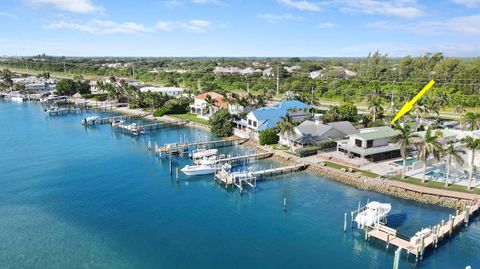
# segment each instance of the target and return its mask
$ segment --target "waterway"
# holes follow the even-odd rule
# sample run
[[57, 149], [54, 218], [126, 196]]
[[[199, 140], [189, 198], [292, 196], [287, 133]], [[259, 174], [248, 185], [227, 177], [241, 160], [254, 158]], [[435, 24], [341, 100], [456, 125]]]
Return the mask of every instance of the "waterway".
[[[364, 240], [362, 232], [356, 229], [343, 232], [343, 214], [369, 199], [392, 203], [393, 208], [387, 223], [409, 237], [420, 228], [435, 224], [448, 217], [452, 210], [408, 201], [357, 189], [305, 172], [298, 173], [260, 182], [256, 192], [248, 191], [241, 196], [237, 190], [228, 190], [212, 180], [212, 176], [189, 178], [182, 175], [179, 182], [169, 175], [168, 161], [158, 159], [145, 149], [149, 140], [162, 144], [185, 140], [189, 141], [211, 139], [209, 132], [182, 127], [159, 130], [139, 137], [133, 137], [114, 131], [107, 125], [86, 129], [79, 123], [87, 114], [47, 117], [38, 104], [16, 104], [0, 100], [0, 268], [230, 268], [391, 268], [393, 263], [393, 248], [386, 252], [384, 243]], [[442, 242], [436, 251], [428, 251], [424, 260], [416, 264], [412, 257], [401, 256], [400, 268], [464, 268], [468, 265], [480, 269], [480, 222], [477, 218], [466, 228], [460, 230], [455, 237]], [[256, 168], [278, 166], [274, 162], [266, 160], [255, 163]], [[224, 153], [248, 152], [244, 147], [223, 148]], [[190, 161], [184, 159], [174, 161], [174, 167], [181, 167]], [[283, 197], [287, 197], [287, 212], [283, 211]]]

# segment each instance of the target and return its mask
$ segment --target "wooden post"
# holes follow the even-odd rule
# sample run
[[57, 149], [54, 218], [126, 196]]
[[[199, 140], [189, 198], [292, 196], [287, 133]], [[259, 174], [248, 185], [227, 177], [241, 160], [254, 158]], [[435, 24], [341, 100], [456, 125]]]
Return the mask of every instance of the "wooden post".
[[353, 229], [353, 226], [354, 214], [355, 213], [351, 212], [351, 229]]
[[347, 225], [347, 214], [345, 211], [344, 216], [344, 233], [346, 233]]
[[388, 250], [389, 246], [390, 237], [390, 233], [387, 233], [386, 244], [386, 250]]
[[286, 213], [287, 207], [287, 201], [286, 197], [284, 197], [283, 202], [283, 208]]
[[398, 269], [399, 267], [399, 262], [401, 254], [402, 249], [400, 246], [395, 252], [394, 260], [393, 269]]
[[453, 231], [453, 226], [454, 222], [453, 224], [454, 221], [452, 215], [449, 215], [450, 226], [449, 233], [451, 235]]
[[172, 171], [173, 173], [172, 168], [172, 161], [170, 158], [169, 163], [169, 169], [170, 175], [172, 175]]
[[177, 166], [176, 171], [176, 181], [179, 182], [179, 177], [180, 177], [179, 173], [179, 169]]
[[365, 242], [366, 241], [368, 240], [368, 228], [365, 224], [364, 229]]
[[465, 214], [464, 218], [465, 226], [468, 227], [469, 220], [470, 210], [470, 206], [466, 206], [465, 209]]
[[425, 247], [425, 237], [426, 236], [422, 235], [421, 240], [421, 247], [420, 254], [421, 252], [420, 256], [421, 254], [421, 259], [423, 258]]

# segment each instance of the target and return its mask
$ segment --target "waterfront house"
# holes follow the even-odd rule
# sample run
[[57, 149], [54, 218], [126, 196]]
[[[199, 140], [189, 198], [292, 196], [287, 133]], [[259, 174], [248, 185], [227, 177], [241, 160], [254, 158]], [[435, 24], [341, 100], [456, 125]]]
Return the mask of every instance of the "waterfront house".
[[182, 88], [176, 87], [160, 87], [152, 86], [148, 86], [140, 89], [141, 92], [147, 92], [162, 93], [168, 96], [173, 97], [180, 96], [183, 92], [184, 91]]
[[292, 145], [300, 147], [303, 147], [317, 144], [324, 141], [329, 141], [333, 139], [347, 137], [347, 136], [359, 133], [359, 132], [349, 121], [333, 122], [327, 123], [325, 124], [318, 120], [314, 121], [307, 120], [298, 125], [295, 129], [295, 135], [292, 137], [290, 137], [290, 144], [287, 137], [288, 136], [279, 134], [279, 143], [286, 146]]
[[311, 107], [309, 105], [297, 100], [288, 100], [276, 104], [272, 106], [264, 107], [254, 110], [248, 113], [246, 118], [235, 122], [234, 134], [241, 137], [253, 137], [258, 139], [258, 133], [264, 130], [274, 128], [280, 122], [282, 117], [289, 115], [293, 118], [294, 121], [299, 122], [303, 121], [310, 116], [309, 111]]
[[398, 135], [399, 131], [387, 126], [377, 127], [363, 129], [359, 129], [359, 133], [349, 135], [347, 140], [337, 141], [337, 151], [341, 152], [352, 158], [359, 158], [368, 160], [374, 162], [400, 157], [400, 144], [392, 142], [392, 139]]
[[[217, 111], [221, 109], [228, 109], [228, 105], [223, 96], [220, 94], [213, 92], [206, 92], [201, 94], [194, 97], [194, 103], [190, 105], [190, 112], [197, 115], [199, 118], [209, 119], [209, 117]], [[210, 98], [214, 100], [214, 102], [210, 107], [207, 102], [207, 98]]]

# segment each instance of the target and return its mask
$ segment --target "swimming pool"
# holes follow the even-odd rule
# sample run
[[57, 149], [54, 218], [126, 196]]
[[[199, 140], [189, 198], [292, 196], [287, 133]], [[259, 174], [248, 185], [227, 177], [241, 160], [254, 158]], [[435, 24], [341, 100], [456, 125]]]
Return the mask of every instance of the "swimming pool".
[[429, 172], [425, 175], [437, 178], [446, 178], [446, 174], [442, 171], [433, 171]]
[[[406, 166], [410, 166], [418, 160], [415, 158], [410, 158], [406, 160]], [[394, 163], [400, 166], [403, 166], [403, 160], [398, 160], [400, 161], [395, 161]]]

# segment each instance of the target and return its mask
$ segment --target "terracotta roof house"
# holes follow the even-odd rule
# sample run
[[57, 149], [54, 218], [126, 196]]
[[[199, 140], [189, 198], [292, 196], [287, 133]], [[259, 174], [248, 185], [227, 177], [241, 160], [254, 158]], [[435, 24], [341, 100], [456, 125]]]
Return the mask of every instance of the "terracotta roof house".
[[[200, 117], [207, 119], [213, 114], [217, 111], [221, 109], [228, 109], [228, 104], [224, 99], [223, 95], [213, 92], [206, 92], [201, 94], [194, 97], [194, 103], [190, 105], [190, 109], [191, 113], [196, 114]], [[210, 98], [214, 100], [214, 105], [208, 108], [207, 99]]]

